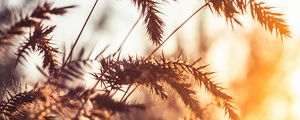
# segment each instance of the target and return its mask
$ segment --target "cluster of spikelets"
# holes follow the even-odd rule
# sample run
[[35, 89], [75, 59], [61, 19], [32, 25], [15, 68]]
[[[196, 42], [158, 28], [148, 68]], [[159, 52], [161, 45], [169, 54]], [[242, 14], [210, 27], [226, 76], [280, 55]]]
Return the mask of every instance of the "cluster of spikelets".
[[[147, 57], [136, 58], [130, 57], [122, 59], [117, 56], [120, 51], [108, 56], [102, 56], [103, 51], [94, 58], [90, 58], [82, 59], [82, 54], [78, 55], [80, 59], [66, 59], [66, 53], [62, 51], [63, 55], [63, 60], [59, 61], [58, 57], [59, 53], [58, 49], [52, 47], [51, 38], [49, 34], [55, 30], [55, 26], [44, 26], [42, 21], [51, 19], [51, 15], [62, 15], [66, 13], [68, 9], [76, 6], [69, 6], [57, 8], [48, 3], [46, 3], [35, 8], [32, 13], [13, 24], [0, 36], [1, 47], [8, 45], [4, 43], [14, 42], [12, 37], [29, 34], [24, 43], [21, 45], [16, 53], [16, 61], [8, 79], [11, 79], [11, 76], [18, 63], [23, 61], [32, 51], [36, 51], [43, 55], [43, 63], [41, 71], [46, 75], [46, 82], [39, 82], [30, 90], [17, 93], [9, 96], [5, 101], [1, 95], [0, 110], [0, 119], [9, 120], [34, 119], [81, 119], [85, 118], [92, 119], [118, 119], [118, 114], [128, 114], [133, 110], [143, 110], [147, 109], [147, 105], [130, 103], [127, 100], [138, 87], [142, 87], [147, 89], [153, 94], [164, 100], [171, 99], [166, 91], [171, 90], [175, 92], [177, 97], [194, 113], [196, 119], [201, 118], [203, 114], [197, 91], [198, 87], [203, 87], [209, 93], [218, 100], [219, 107], [223, 109], [230, 119], [235, 120], [239, 119], [232, 104], [233, 98], [223, 92], [223, 88], [210, 79], [211, 72], [205, 72], [204, 69], [207, 65], [199, 65], [200, 59], [194, 61], [184, 60], [180, 54], [177, 58], [171, 59], [165, 58], [163, 53], [158, 57], [152, 56], [155, 51]], [[281, 18], [282, 14], [271, 12], [271, 7], [265, 6], [264, 3], [253, 0], [205, 0], [205, 5], [201, 6], [197, 12], [206, 7], [220, 15], [225, 17], [228, 22], [241, 24], [236, 17], [237, 15], [246, 13], [249, 9], [253, 17], [259, 21], [267, 30], [274, 31], [283, 37], [289, 37], [290, 33], [285, 21]], [[141, 11], [149, 38], [155, 44], [161, 46], [163, 39], [163, 27], [165, 23], [160, 17], [158, 8], [159, 2], [152, 0], [132, 0], [133, 4]], [[87, 65], [92, 62], [98, 62], [101, 67], [99, 71], [92, 74], [96, 82], [92, 88], [78, 87], [69, 87], [67, 83], [68, 80], [76, 81], [85, 72]], [[113, 99], [116, 92], [122, 92], [124, 94], [120, 100]]]

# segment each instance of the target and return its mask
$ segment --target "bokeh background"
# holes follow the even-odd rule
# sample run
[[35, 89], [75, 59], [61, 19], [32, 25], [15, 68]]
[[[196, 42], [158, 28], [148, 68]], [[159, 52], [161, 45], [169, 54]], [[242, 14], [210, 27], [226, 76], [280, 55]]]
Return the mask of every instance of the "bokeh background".
[[[171, 38], [162, 48], [165, 54], [170, 57], [176, 55], [181, 51], [187, 56], [192, 59], [203, 58], [202, 64], [209, 64], [209, 70], [216, 72], [212, 78], [221, 84], [231, 96], [235, 99], [235, 103], [242, 120], [300, 120], [300, 66], [300, 29], [299, 0], [264, 0], [268, 5], [275, 6], [274, 10], [284, 13], [284, 17], [290, 27], [292, 38], [286, 38], [282, 39], [264, 29], [257, 21], [253, 20], [249, 14], [238, 17], [244, 26], [234, 25], [233, 29], [230, 24], [226, 23], [225, 18], [212, 13], [209, 9], [205, 9], [199, 13], [174, 35]], [[139, 16], [137, 9], [133, 5], [130, 0], [100, 0], [81, 38], [77, 51], [79, 51], [81, 46], [85, 46], [89, 50], [93, 50], [93, 55], [98, 54], [105, 46], [110, 45], [105, 54], [109, 54], [116, 50], [131, 27]], [[68, 0], [53, 0], [54, 6], [77, 5], [79, 6], [73, 9], [63, 17], [58, 16], [47, 22], [47, 24], [55, 24], [57, 28], [53, 35], [53, 39], [58, 47], [72, 44], [76, 38], [93, 4], [94, 0], [76, 0], [72, 1]], [[172, 1], [164, 2], [159, 6], [162, 13], [162, 17], [166, 24], [165, 29], [165, 37], [169, 34], [197, 9], [203, 5], [203, 0], [182, 0]], [[138, 56], [144, 56], [156, 47], [147, 39], [142, 21], [141, 20], [124, 45], [121, 56], [125, 57], [129, 55]], [[2, 23], [11, 22], [14, 16], [7, 17], [8, 15], [6, 8], [13, 8], [24, 13], [43, 1], [27, 0], [0, 0], [0, 18]], [[29, 61], [20, 66], [22, 79], [30, 80], [33, 84], [43, 75], [35, 74], [30, 74], [34, 71], [38, 72], [35, 66], [41, 63], [40, 55], [31, 55]], [[169, 108], [169, 110], [161, 110], [160, 115], [163, 118], [177, 118], [176, 109], [164, 104], [164, 108]], [[223, 112], [218, 112], [212, 117], [206, 117], [212, 120], [216, 119], [225, 120]], [[162, 107], [155, 105], [151, 109], [157, 109]], [[86, 85], [91, 84], [92, 81], [87, 80]], [[185, 111], [181, 111], [182, 117], [186, 114]], [[144, 100], [148, 95], [144, 95]], [[212, 110], [215, 108], [207, 108]]]

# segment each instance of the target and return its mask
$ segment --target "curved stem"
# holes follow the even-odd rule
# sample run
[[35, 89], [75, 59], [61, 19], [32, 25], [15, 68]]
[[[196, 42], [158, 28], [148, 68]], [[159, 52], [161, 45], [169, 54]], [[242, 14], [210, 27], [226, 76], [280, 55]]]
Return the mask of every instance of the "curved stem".
[[[89, 13], [88, 17], [86, 18], [85, 22], [80, 31], [72, 47], [71, 46], [71, 50], [69, 54], [68, 55], [67, 60], [66, 58], [65, 63], [67, 63], [70, 59], [72, 55], [76, 45], [77, 45], [78, 42], [80, 38], [85, 27], [87, 23], [90, 18], [91, 14], [93, 13], [94, 9], [96, 6], [98, 2], [98, 0], [96, 0], [90, 12]], [[66, 64], [63, 64], [61, 68], [61, 72], [63, 70]]]
[[[94, 9], [98, 2], [98, 0], [96, 0], [90, 12], [89, 13], [88, 17], [87, 17], [83, 26], [81, 29], [81, 30], [76, 39], [66, 60], [62, 66], [61, 69], [59, 76], [60, 76], [64, 68], [70, 59], [71, 55], [72, 55], [76, 45], [77, 45], [78, 42], [80, 37], [81, 37], [81, 35], [90, 17], [94, 10]], [[80, 113], [84, 107], [87, 102], [87, 100], [86, 100], [78, 111], [75, 117], [73, 118], [76, 120], [80, 118], [78, 118], [80, 115]]]
[[200, 11], [203, 9], [208, 5], [209, 5], [209, 2], [205, 2], [207, 3], [205, 4], [198, 9], [191, 15], [181, 24], [165, 39], [162, 43], [162, 44], [161, 44], [157, 47], [155, 47], [157, 48], [153, 50], [146, 58], [146, 60], [151, 58], [154, 53], [158, 51], [157, 50], [161, 48], [164, 43], [166, 43], [170, 38], [172, 36], [184, 25], [194, 16]]
[[120, 52], [120, 51], [122, 48], [124, 44], [128, 38], [130, 34], [131, 34], [133, 30], [136, 26], [142, 17], [142, 15], [139, 16], [139, 17], [129, 31], [123, 40], [116, 52], [111, 55], [114, 56], [119, 52]]

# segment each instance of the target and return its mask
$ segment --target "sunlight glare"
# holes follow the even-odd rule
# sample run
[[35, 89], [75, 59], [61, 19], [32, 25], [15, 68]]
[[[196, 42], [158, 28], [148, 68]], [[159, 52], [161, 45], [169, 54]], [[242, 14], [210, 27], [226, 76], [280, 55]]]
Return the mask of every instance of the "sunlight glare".
[[292, 109], [292, 116], [296, 119], [300, 119], [300, 113], [299, 115], [300, 109], [300, 86], [299, 88], [300, 82], [300, 68], [294, 72], [291, 77], [289, 85], [289, 90], [291, 94], [292, 98], [293, 96], [291, 106], [292, 106], [291, 111]]

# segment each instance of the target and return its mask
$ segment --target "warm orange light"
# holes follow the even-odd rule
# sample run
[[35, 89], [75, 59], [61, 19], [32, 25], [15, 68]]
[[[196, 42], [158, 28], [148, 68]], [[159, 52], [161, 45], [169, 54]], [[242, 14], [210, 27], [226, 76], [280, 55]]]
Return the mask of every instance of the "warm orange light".
[[292, 113], [291, 113], [293, 117], [293, 119], [300, 119], [300, 113], [299, 115], [300, 111], [300, 86], [299, 88], [300, 82], [300, 68], [297, 70], [293, 73], [292, 72], [291, 78], [289, 82], [289, 90], [291, 94], [292, 97], [291, 110]]
[[283, 18], [286, 18], [288, 24], [291, 30], [293, 37], [298, 37], [299, 35], [300, 26], [299, 23], [300, 18], [299, 13], [299, 7], [300, 1], [298, 0], [288, 0], [284, 1], [276, 0], [267, 0], [267, 3], [269, 3], [274, 6], [277, 7], [276, 10], [282, 11], [284, 14]]

